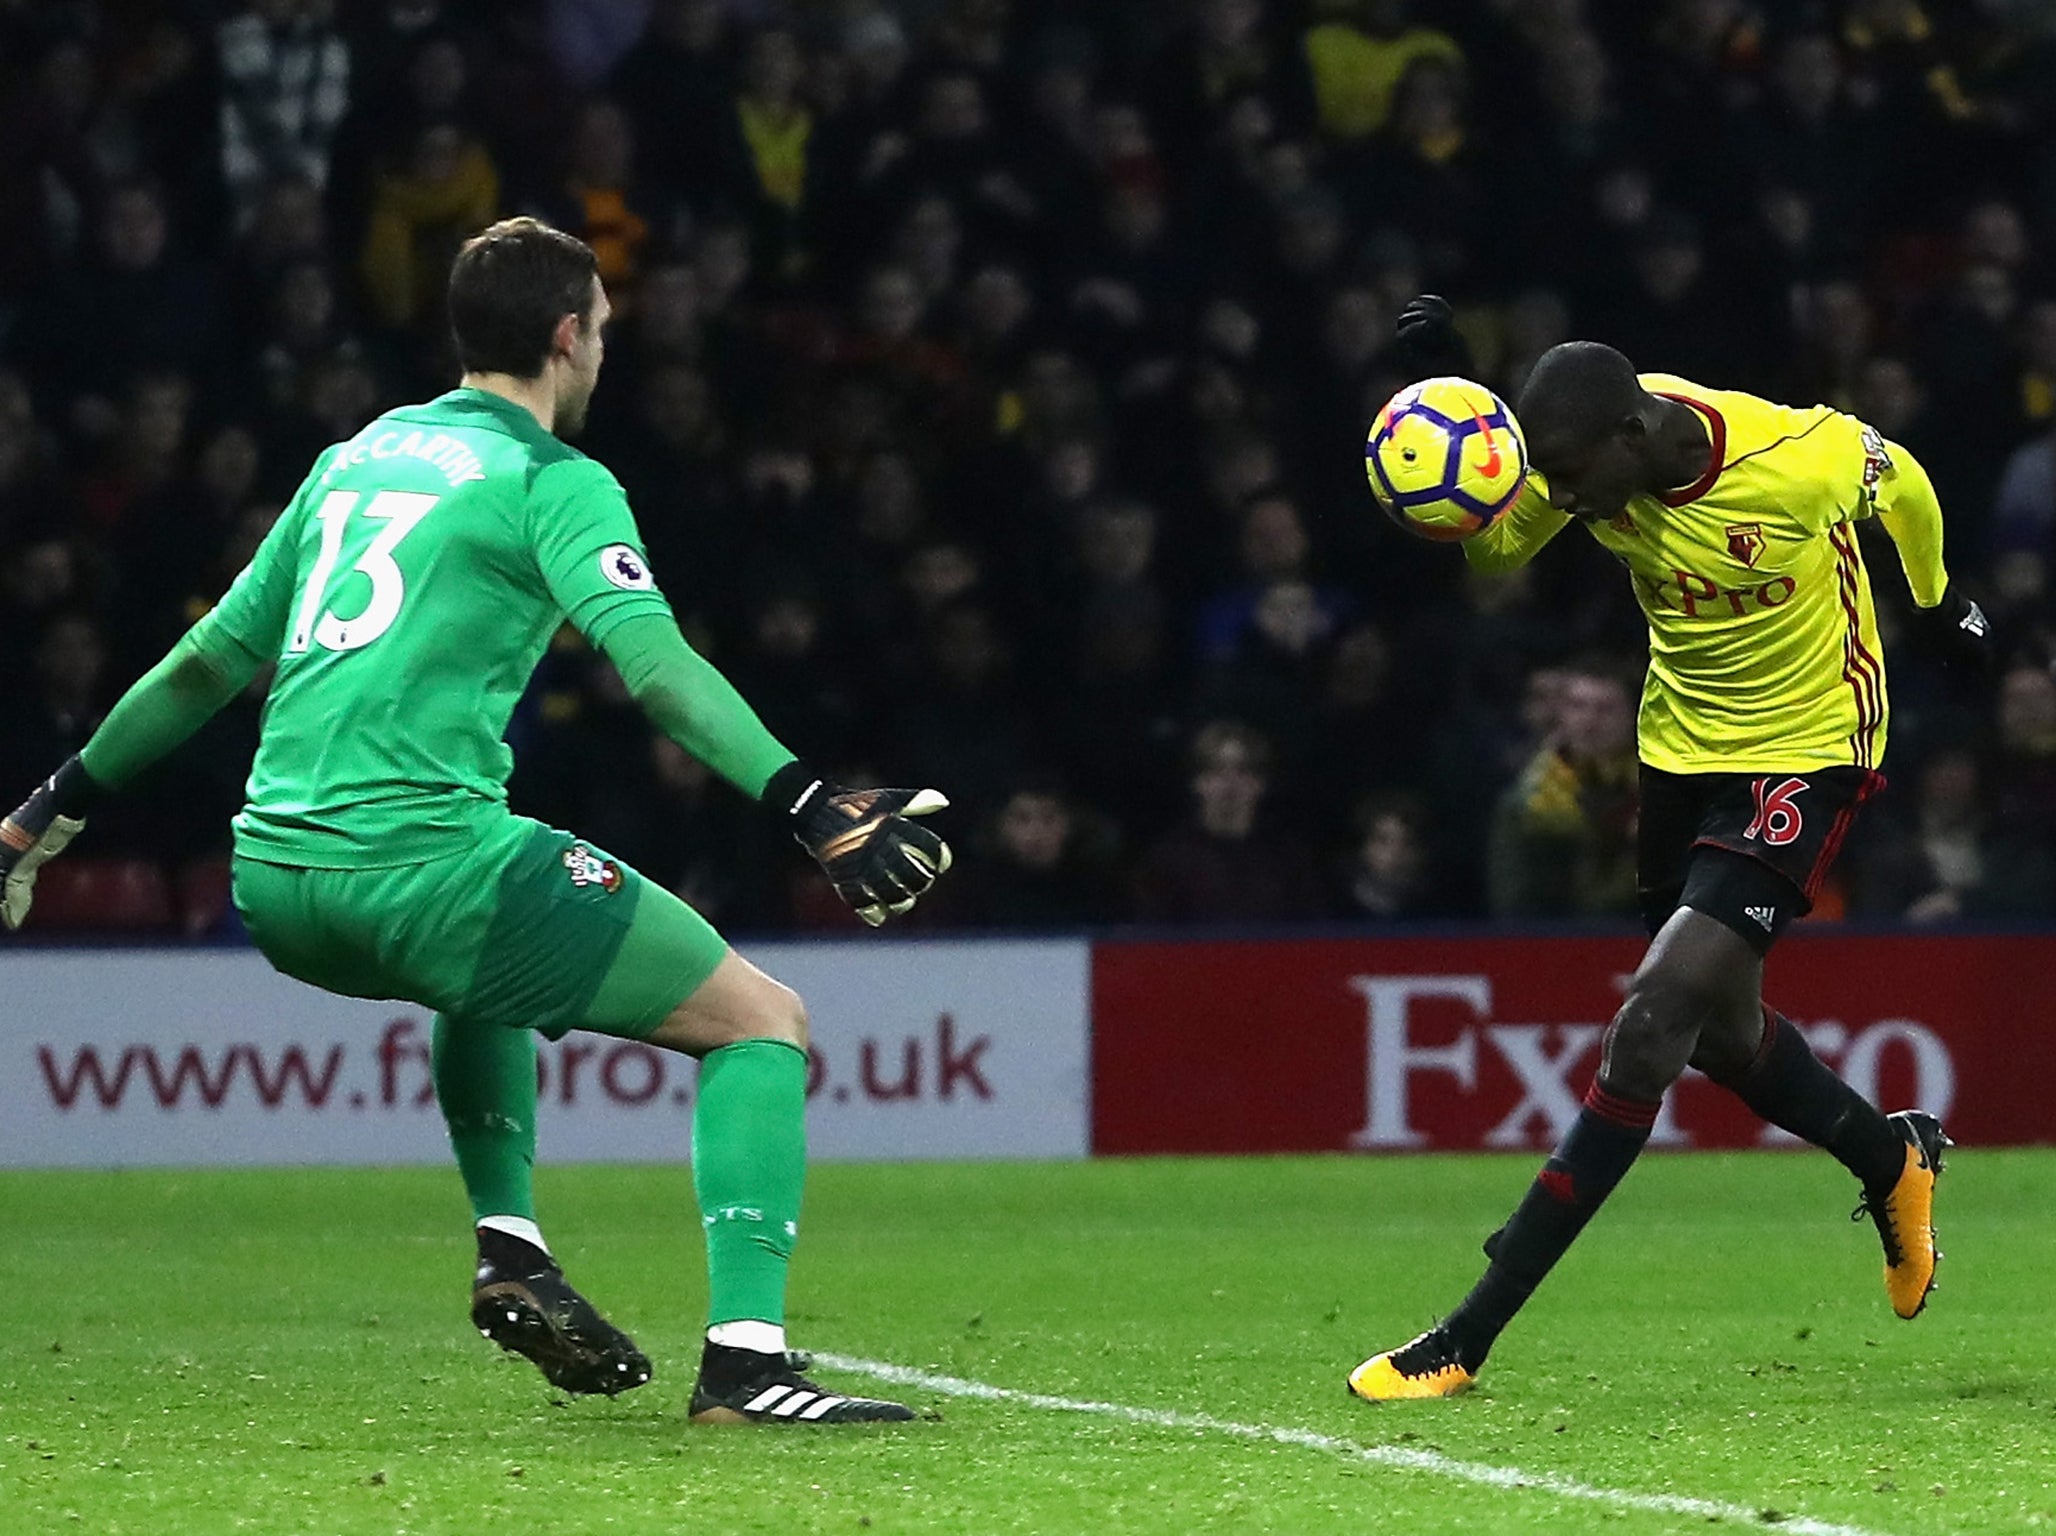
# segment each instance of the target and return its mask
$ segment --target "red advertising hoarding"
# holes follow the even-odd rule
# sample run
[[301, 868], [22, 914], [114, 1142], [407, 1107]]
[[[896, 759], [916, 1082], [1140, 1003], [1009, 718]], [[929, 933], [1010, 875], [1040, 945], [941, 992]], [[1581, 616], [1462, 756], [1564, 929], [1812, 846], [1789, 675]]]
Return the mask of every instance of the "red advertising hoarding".
[[[1432, 938], [1097, 944], [1093, 988], [1093, 1150], [1107, 1154], [1548, 1148], [1567, 1126], [1597, 1063], [1600, 1037], [1644, 945], [1629, 938]], [[1945, 1115], [1951, 1135], [1966, 1145], [2056, 1141], [2048, 1084], [2056, 1054], [2056, 992], [2045, 983], [2056, 959], [2056, 939], [1994, 936], [1799, 936], [1787, 937], [1769, 961], [1766, 998], [1803, 1028], [1821, 1056], [1884, 1108], [1920, 1106]], [[1673, 1092], [1653, 1142], [1679, 1148], [1790, 1145], [1712, 1083], [1690, 1073]]]

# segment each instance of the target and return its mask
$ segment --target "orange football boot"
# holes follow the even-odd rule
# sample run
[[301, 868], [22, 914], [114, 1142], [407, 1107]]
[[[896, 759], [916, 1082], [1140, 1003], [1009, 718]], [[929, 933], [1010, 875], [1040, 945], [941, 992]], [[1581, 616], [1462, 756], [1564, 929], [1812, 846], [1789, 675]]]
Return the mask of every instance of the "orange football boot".
[[1943, 1149], [1951, 1144], [1936, 1116], [1918, 1111], [1900, 1111], [1887, 1119], [1907, 1144], [1900, 1174], [1888, 1188], [1865, 1191], [1851, 1219], [1870, 1216], [1877, 1228], [1884, 1249], [1884, 1284], [1896, 1315], [1911, 1320], [1921, 1312], [1936, 1284], [1936, 1269], [1941, 1258], [1932, 1221], [1934, 1189], [1943, 1167]]
[[1402, 1347], [1372, 1356], [1348, 1375], [1348, 1389], [1354, 1396], [1373, 1402], [1452, 1397], [1468, 1390], [1475, 1383], [1475, 1375], [1459, 1362], [1453, 1344], [1438, 1327], [1423, 1334]]

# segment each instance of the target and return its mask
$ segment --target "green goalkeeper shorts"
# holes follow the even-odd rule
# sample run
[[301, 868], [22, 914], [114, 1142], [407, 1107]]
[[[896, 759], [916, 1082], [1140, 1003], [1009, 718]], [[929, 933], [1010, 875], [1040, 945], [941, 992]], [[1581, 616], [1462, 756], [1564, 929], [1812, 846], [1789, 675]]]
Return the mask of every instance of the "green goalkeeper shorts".
[[714, 971], [728, 947], [709, 923], [679, 898], [593, 846], [530, 819], [513, 817], [466, 851], [415, 865], [380, 869], [319, 869], [273, 864], [238, 856], [234, 863], [233, 898], [252, 937], [277, 970], [331, 992], [364, 998], [403, 999], [464, 1020], [535, 1029], [554, 1040], [575, 1027], [636, 1038], [647, 1036]]

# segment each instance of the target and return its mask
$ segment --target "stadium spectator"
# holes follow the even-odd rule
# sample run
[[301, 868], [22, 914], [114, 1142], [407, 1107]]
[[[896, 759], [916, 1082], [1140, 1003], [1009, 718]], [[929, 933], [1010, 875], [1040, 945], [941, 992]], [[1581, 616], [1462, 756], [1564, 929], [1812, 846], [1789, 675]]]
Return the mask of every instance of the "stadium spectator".
[[1786, 386], [1796, 396], [1833, 404], [1842, 409], [1852, 409], [1862, 370], [1870, 355], [1877, 326], [1871, 305], [1858, 282], [1839, 277], [1801, 288], [1794, 296], [1798, 335], [1798, 368]]
[[1030, 775], [1019, 778], [1001, 801], [988, 830], [946, 903], [938, 903], [937, 918], [949, 923], [1025, 931], [1074, 929], [1112, 921], [1120, 914], [1120, 895], [1107, 828], [1080, 808], [1052, 778]]
[[1176, 38], [1160, 63], [1161, 97], [1153, 113], [1179, 145], [1203, 143], [1220, 112], [1250, 93], [1262, 97], [1282, 137], [1297, 138], [1312, 127], [1315, 116], [1313, 81], [1305, 54], [1277, 29], [1265, 0], [1203, 0], [1191, 9], [1190, 27]]
[[615, 70], [610, 87], [632, 122], [646, 173], [657, 183], [690, 199], [703, 198], [718, 186], [722, 169], [705, 147], [725, 142], [730, 118], [733, 71], [727, 36], [728, 7], [719, 0], [653, 0], [646, 32]]
[[0, 302], [11, 307], [38, 287], [80, 245], [81, 223], [97, 192], [101, 171], [91, 143], [91, 123], [97, 104], [94, 54], [81, 38], [60, 36], [45, 47], [29, 79], [12, 90], [0, 115], [0, 138], [9, 148], [0, 159]]
[[1538, 53], [1542, 118], [1537, 131], [1508, 146], [1494, 195], [1502, 207], [1511, 237], [1494, 263], [1495, 273], [1515, 282], [1540, 280], [1559, 285], [1578, 276], [1589, 258], [1583, 234], [1560, 216], [1567, 193], [1584, 203], [1601, 172], [1625, 153], [1631, 140], [1612, 90], [1608, 57], [1597, 37], [1582, 29], [1551, 39]]
[[1084, 509], [1076, 521], [1069, 587], [1062, 606], [1049, 612], [1051, 660], [1042, 674], [1047, 697], [1054, 702], [1047, 715], [1059, 760], [1080, 767], [1080, 779], [1098, 808], [1131, 833], [1152, 825], [1163, 794], [1163, 766], [1180, 732], [1169, 627], [1174, 610], [1162, 578], [1159, 556], [1161, 520], [1153, 508], [1135, 501], [1102, 501]]
[[1922, 766], [1917, 803], [1889, 809], [1859, 873], [1857, 910], [1871, 909], [1916, 923], [1953, 922], [1980, 907], [1993, 846], [1977, 757], [1969, 750], [1955, 749], [1936, 753]]
[[213, 427], [198, 450], [184, 488], [183, 516], [138, 530], [135, 573], [128, 579], [126, 591], [164, 624], [159, 651], [175, 641], [178, 630], [221, 593], [245, 560], [228, 567], [224, 577], [220, 563], [238, 549], [243, 522], [257, 504], [265, 474], [260, 442], [250, 427], [230, 421]]
[[1381, 209], [1383, 219], [1408, 235], [1420, 249], [1424, 286], [1474, 289], [1484, 280], [1491, 235], [1487, 216], [1493, 201], [1471, 116], [1467, 80], [1457, 64], [1430, 57], [1415, 61], [1401, 81], [1388, 130], [1371, 142], [1359, 169], [1344, 179], [1356, 205]]
[[828, 629], [828, 618], [811, 587], [792, 580], [757, 601], [750, 618], [747, 645], [727, 663], [727, 671], [739, 688], [745, 687], [761, 717], [782, 738], [818, 743], [817, 753], [824, 762], [848, 762], [862, 756], [858, 710], [844, 658]]
[[1517, 398], [1531, 368], [1543, 352], [1571, 338], [1569, 305], [1561, 292], [1548, 288], [1533, 288], [1517, 293], [1506, 308], [1498, 380], [1502, 398]]
[[[1241, 717], [1269, 742], [1258, 843], [1297, 831], [1336, 911], [1365, 844], [1350, 811], [1372, 793], [1420, 797], [1432, 905], [1461, 916], [1489, 912], [1489, 815], [1556, 733], [1565, 656], [1640, 647], [1639, 616], [1598, 550], [1565, 538], [1513, 579], [1475, 580], [1451, 552], [1399, 539], [1369, 508], [1355, 458], [1365, 421], [1406, 374], [1390, 331], [1398, 308], [1430, 282], [1450, 284], [1482, 378], [1514, 399], [1534, 356], [1572, 334], [1622, 341], [1644, 367], [1852, 410], [1921, 458], [1942, 493], [1952, 576], [1984, 600], [2017, 667], [1982, 688], [1940, 671], [1911, 625], [1891, 637], [1896, 742], [1877, 825], [1918, 845], [1927, 758], [1973, 740], [1994, 873], [1964, 891], [1964, 913], [2018, 909], [1999, 853], [2037, 847], [2033, 734], [2034, 669], [2056, 643], [2056, 306], [2046, 288], [2056, 207], [2035, 74], [2049, 47], [2008, 16], [1863, 0], [1823, 10], [1686, 0], [1641, 7], [1551, 0], [1434, 9], [1397, 0], [1210, 0], [1167, 22], [1137, 0], [1031, 10], [990, 0], [854, 8], [825, 21], [708, 0], [650, 0], [568, 47], [525, 7], [261, 1], [185, 15], [76, 0], [15, 9], [0, 111], [0, 659], [26, 677], [57, 614], [89, 614], [117, 672], [217, 595], [314, 454], [380, 408], [448, 385], [440, 282], [454, 242], [507, 205], [542, 207], [597, 239], [622, 308], [586, 446], [628, 487], [656, 564], [692, 632], [855, 760], [921, 753], [950, 758], [943, 719], [966, 720], [967, 815], [994, 815], [1032, 750], [1115, 848], [1154, 849], [1184, 807], [1184, 749], [1198, 721]], [[594, 807], [642, 838], [641, 800], [706, 819], [724, 799], [654, 765], [631, 731], [608, 754], [552, 753], [551, 711], [608, 715], [606, 677], [576, 652], [554, 659], [514, 727], [537, 806]], [[1848, 863], [1852, 911], [1901, 911], [1937, 890], [1858, 848]], [[807, 920], [779, 877], [718, 899], [771, 925]], [[1888, 631], [1907, 602], [1888, 576], [1878, 592]], [[1934, 778], [1947, 823], [1961, 779]]]
[[1296, 838], [1263, 825], [1262, 810], [1271, 787], [1272, 753], [1264, 738], [1238, 721], [1217, 718], [1202, 726], [1193, 738], [1190, 754], [1192, 813], [1188, 820], [1159, 838], [1144, 855], [1136, 875], [1133, 914], [1148, 923], [1224, 924], [1306, 920], [1322, 914], [1321, 894], [1313, 862]]
[[1618, 290], [1610, 303], [1595, 307], [1591, 323], [1593, 334], [1633, 357], [1665, 358], [1663, 370], [1697, 380], [1717, 381], [1717, 387], [1744, 387], [1761, 379], [1767, 360], [1758, 358], [1732, 321], [1732, 310], [1710, 265], [1698, 221], [1679, 209], [1658, 208], [1637, 228], [1629, 254], [1629, 281]]
[[99, 204], [95, 259], [59, 269], [21, 321], [19, 350], [34, 386], [66, 428], [91, 441], [115, 427], [115, 399], [137, 369], [172, 369], [195, 377], [209, 372], [220, 358], [218, 289], [213, 270], [197, 259], [181, 254], [173, 244], [170, 216], [161, 187], [147, 180], [122, 180], [109, 185]]
[[473, 71], [463, 45], [445, 29], [431, 27], [425, 35], [359, 36], [352, 53], [359, 66], [353, 75], [352, 106], [336, 133], [330, 156], [327, 204], [337, 229], [360, 230], [367, 216], [368, 200], [380, 167], [403, 162], [409, 138], [426, 122], [472, 122]]
[[32, 766], [56, 752], [60, 761], [78, 750], [100, 722], [108, 702], [106, 686], [108, 647], [104, 633], [87, 613], [74, 611], [55, 614], [43, 629], [31, 655], [30, 689], [9, 729], [0, 760], [9, 781], [32, 782], [48, 770]]
[[1630, 66], [1647, 82], [1643, 90], [1653, 139], [1664, 146], [1681, 178], [1702, 180], [1720, 167], [1720, 117], [1750, 104], [1764, 61], [1764, 28], [1759, 13], [1736, 0], [1663, 0], [1640, 28], [1620, 39], [1629, 52]]
[[852, 18], [843, 36], [844, 51], [851, 68], [850, 90], [843, 108], [843, 116], [875, 131], [883, 127], [897, 108], [912, 54], [906, 30], [898, 17], [886, 10], [874, 10]]
[[651, 245], [665, 214], [650, 201], [636, 174], [637, 141], [627, 115], [611, 100], [588, 101], [578, 114], [571, 135], [564, 178], [552, 194], [536, 200], [535, 214], [577, 235], [595, 250], [601, 278], [622, 309], [632, 311], [644, 251]]
[[949, 600], [931, 611], [910, 675], [920, 676], [926, 696], [916, 705], [916, 691], [907, 690], [908, 705], [894, 716], [890, 737], [915, 773], [951, 783], [951, 800], [973, 819], [990, 813], [1001, 801], [1008, 781], [1032, 746], [1019, 711], [1013, 709], [1008, 675], [1013, 663], [1010, 641], [990, 606], [965, 596]]
[[1096, 626], [1127, 609], [1162, 615], [1165, 603], [1155, 568], [1160, 518], [1153, 507], [1135, 500], [1098, 500], [1080, 509], [1072, 520], [1072, 547], [1069, 554], [1066, 590], [1059, 607], [1042, 616], [1053, 627], [1046, 642], [1052, 654], [1062, 656], [1077, 636], [1077, 660], [1081, 664]]
[[803, 259], [801, 245], [804, 216], [816, 176], [815, 115], [802, 98], [803, 61], [797, 36], [783, 27], [769, 27], [757, 33], [748, 44], [732, 117], [715, 143], [715, 157], [725, 160], [717, 192], [724, 203], [752, 220], [758, 261], [771, 271], [794, 275]]
[[[1960, 438], [1965, 455], [1992, 466], [1999, 464], [2018, 431], [2018, 407], [2013, 365], [2019, 294], [2015, 278], [2003, 265], [1988, 261], [1966, 264], [1928, 302], [1915, 327], [1916, 354], [1922, 378], [1934, 392], [1948, 430]], [[1981, 502], [1989, 493], [1989, 468], [1983, 483], [1969, 490]]]
[[1345, 846], [1350, 829], [1341, 819], [1368, 785], [1385, 794], [1419, 781], [1424, 744], [1409, 724], [1412, 713], [1395, 688], [1393, 647], [1384, 632], [1373, 623], [1359, 621], [1340, 634], [1326, 651], [1324, 676], [1307, 720], [1299, 723], [1305, 742], [1295, 784], [1301, 821], [1328, 847]]
[[1837, 231], [1823, 228], [1814, 204], [1803, 192], [1775, 178], [1755, 192], [1745, 217], [1734, 220], [1725, 230], [1715, 226], [1710, 247], [1726, 269], [1737, 321], [1746, 320], [1773, 366], [1765, 386], [1790, 391], [1794, 386], [1776, 374], [1792, 350], [1794, 322], [1811, 288], [1829, 278], [1852, 257]]
[[350, 53], [334, 23], [332, 0], [251, 0], [240, 12], [222, 23], [217, 37], [223, 86], [220, 123], [223, 177], [239, 221], [251, 215], [267, 180], [294, 175], [321, 187], [329, 177], [331, 144], [349, 105]]
[[2006, 460], [1992, 514], [1992, 536], [2000, 547], [2038, 550], [2046, 554], [2056, 552], [2056, 420], [2047, 429], [2015, 448]]
[[315, 365], [343, 352], [355, 352], [355, 341], [342, 331], [339, 312], [340, 298], [330, 271], [319, 260], [296, 260], [282, 267], [267, 284], [264, 327], [253, 348], [259, 398], [267, 410], [286, 411], [304, 401], [306, 376]]
[[1019, 408], [1018, 389], [1037, 320], [1037, 296], [1021, 264], [997, 256], [976, 264], [955, 296], [957, 325], [952, 344], [971, 372], [971, 386], [978, 394], [977, 419], [982, 432], [1005, 432]]
[[1629, 917], [1636, 912], [1635, 840], [1637, 773], [1633, 695], [1625, 677], [1606, 664], [1585, 662], [1564, 670], [1553, 708], [1554, 723], [1542, 747], [1502, 797], [1494, 813], [1490, 853], [1489, 906], [1495, 917]]
[[[605, 798], [581, 808], [593, 839], [678, 895], [712, 921], [743, 929], [776, 920], [776, 876], [786, 869], [780, 850], [758, 835], [755, 821], [734, 797], [723, 795], [712, 771], [662, 736], [650, 737], [642, 754], [618, 760], [604, 783]], [[620, 745], [625, 752], [644, 746], [644, 732], [623, 730]], [[580, 731], [581, 751], [593, 750], [589, 724]]]
[[1430, 59], [1462, 63], [1462, 53], [1452, 36], [1416, 22], [1408, 0], [1315, 0], [1312, 23], [1303, 34], [1302, 43], [1309, 67], [1317, 121], [1322, 132], [1336, 141], [1357, 141], [1383, 130], [1391, 114], [1400, 83], [1415, 62]]
[[[39, 527], [63, 526], [69, 513], [64, 490], [37, 417], [29, 388], [19, 372], [0, 372], [0, 551], [13, 548], [16, 541]], [[0, 626], [4, 626], [8, 614], [0, 605]]]
[[112, 545], [131, 540], [144, 531], [178, 520], [175, 507], [160, 499], [181, 471], [193, 401], [192, 381], [177, 372], [156, 371], [134, 375], [119, 406], [115, 430], [102, 442], [99, 464], [83, 478], [80, 488], [80, 511], [91, 535], [100, 542]]
[[2001, 682], [1998, 704], [1998, 742], [1987, 783], [1995, 854], [1978, 910], [1996, 917], [2045, 919], [2056, 914], [2056, 677], [2047, 665], [2023, 664], [2010, 669]]
[[880, 220], [888, 221], [919, 192], [938, 192], [960, 210], [971, 235], [982, 241], [1013, 244], [1036, 219], [1040, 209], [1014, 169], [1012, 153], [994, 120], [990, 84], [974, 70], [944, 68], [927, 77], [911, 134], [889, 133], [876, 141], [867, 165], [870, 209], [859, 214], [859, 224], [884, 233]]
[[1306, 577], [1311, 567], [1312, 547], [1302, 514], [1294, 501], [1276, 488], [1258, 495], [1243, 511], [1239, 527], [1237, 584], [1208, 602], [1202, 610], [1196, 640], [1203, 660], [1220, 661], [1232, 658], [1244, 644], [1263, 594], [1272, 583]]
[[593, 446], [622, 482], [637, 510], [653, 563], [677, 599], [688, 604], [713, 603], [733, 588], [713, 573], [740, 570], [748, 530], [738, 513], [743, 491], [728, 456], [731, 432], [708, 374], [684, 361], [660, 360], [646, 367], [635, 384], [636, 395], [604, 425], [594, 423]]
[[1354, 821], [1357, 837], [1352, 858], [1344, 865], [1337, 911], [1348, 917], [1381, 922], [1407, 921], [1438, 915], [1438, 902], [1432, 886], [1432, 859], [1426, 843], [1427, 817], [1423, 806], [1405, 794], [1370, 797], [1358, 807]]
[[484, 145], [456, 122], [442, 121], [423, 125], [406, 147], [403, 158], [382, 168], [375, 176], [359, 263], [372, 316], [384, 327], [425, 337], [439, 325], [447, 271], [460, 242], [495, 218], [500, 206], [500, 175]]
[[304, 177], [286, 176], [269, 179], [258, 194], [248, 222], [226, 255], [228, 300], [241, 344], [250, 345], [265, 326], [264, 303], [289, 263], [307, 263], [327, 267], [330, 256], [330, 227], [321, 190]]

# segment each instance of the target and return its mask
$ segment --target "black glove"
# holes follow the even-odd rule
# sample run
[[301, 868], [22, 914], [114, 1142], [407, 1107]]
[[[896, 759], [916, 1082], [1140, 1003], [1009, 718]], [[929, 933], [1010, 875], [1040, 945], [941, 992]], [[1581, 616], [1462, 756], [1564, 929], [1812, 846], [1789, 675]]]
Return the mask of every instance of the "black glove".
[[1406, 303], [1396, 322], [1395, 358], [1410, 375], [1410, 381], [1437, 376], [1468, 376], [1473, 369], [1469, 347], [1455, 327], [1452, 306], [1439, 295], [1421, 293]]
[[18, 808], [0, 823], [0, 921], [9, 930], [18, 930], [26, 920], [32, 903], [35, 878], [40, 866], [61, 852], [83, 827], [85, 813], [102, 795], [74, 754]]
[[788, 814], [795, 836], [829, 877], [839, 895], [872, 927], [908, 910], [951, 864], [950, 848], [938, 835], [908, 818], [927, 815], [949, 805], [939, 791], [886, 788], [851, 789], [838, 786], [794, 762], [773, 775], [763, 799]]
[[1979, 604], [1960, 592], [1952, 582], [1935, 608], [1920, 611], [1930, 642], [1948, 667], [1983, 674], [1993, 666], [1995, 648], [1988, 619]]

